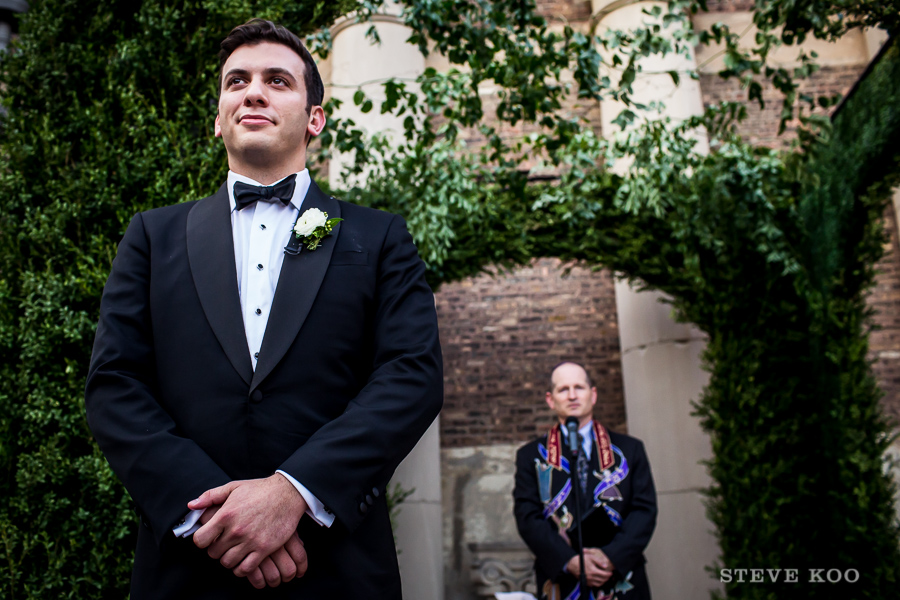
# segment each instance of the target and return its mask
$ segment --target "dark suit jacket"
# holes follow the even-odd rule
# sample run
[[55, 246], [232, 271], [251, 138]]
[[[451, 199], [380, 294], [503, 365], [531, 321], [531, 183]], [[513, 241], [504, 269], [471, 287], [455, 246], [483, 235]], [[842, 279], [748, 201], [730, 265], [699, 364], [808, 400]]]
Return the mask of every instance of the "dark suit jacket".
[[[395, 469], [437, 415], [442, 403], [442, 366], [433, 294], [424, 280], [424, 266], [401, 217], [327, 198], [313, 182], [301, 209], [316, 207], [343, 220], [317, 250], [285, 257], [255, 373], [252, 368], [240, 310], [227, 190], [223, 187], [212, 197], [137, 214], [127, 229], [102, 296], [100, 317], [86, 388], [87, 420], [102, 451], [134, 500], [141, 517], [131, 598], [224, 598], [269, 597], [300, 598], [400, 598], [399, 577], [384, 490]], [[309, 572], [302, 578], [257, 594], [245, 579], [238, 579], [186, 539], [176, 539], [171, 530], [187, 512], [186, 503], [204, 491], [232, 480], [267, 477], [280, 468], [300, 481], [337, 516], [330, 530], [303, 518], [299, 530], [309, 556]]]
[[[615, 490], [609, 488], [605, 497], [595, 498], [593, 492], [598, 489], [600, 468], [596, 443], [591, 454], [591, 466], [587, 488], [592, 497], [591, 506], [583, 513], [585, 547], [599, 547], [615, 565], [613, 580], [622, 580], [631, 572], [630, 581], [635, 588], [616, 597], [622, 600], [649, 600], [650, 594], [643, 566], [645, 562], [643, 552], [654, 530], [657, 516], [656, 495], [649, 464], [643, 445], [638, 439], [608, 431], [616, 459], [615, 465], [611, 471], [627, 466], [627, 473], [615, 479]], [[566, 563], [578, 553], [574, 525], [575, 505], [574, 492], [568, 494], [563, 503], [545, 517], [545, 505], [539, 489], [538, 466], [549, 474], [551, 501], [559, 496], [570, 480], [568, 469], [571, 461], [573, 471], [575, 462], [563, 442], [562, 469], [547, 468], [547, 435], [525, 445], [517, 451], [514, 497], [514, 508], [518, 531], [536, 557], [535, 568], [539, 595], [547, 579], [559, 584], [564, 598], [577, 584], [576, 579], [563, 571]], [[570, 546], [560, 534], [554, 515], [559, 519], [566, 511], [572, 516], [568, 534], [574, 546]], [[620, 525], [614, 525], [607, 508], [621, 519]], [[577, 485], [577, 477], [571, 483]]]

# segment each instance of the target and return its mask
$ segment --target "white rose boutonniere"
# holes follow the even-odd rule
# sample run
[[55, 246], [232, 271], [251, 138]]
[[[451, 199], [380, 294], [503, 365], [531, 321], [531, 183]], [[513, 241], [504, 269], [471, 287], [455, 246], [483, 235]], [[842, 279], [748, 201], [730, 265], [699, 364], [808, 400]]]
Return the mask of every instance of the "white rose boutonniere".
[[293, 229], [296, 235], [303, 237], [309, 236], [316, 228], [325, 226], [327, 222], [327, 214], [316, 208], [311, 208], [304, 212], [297, 220]]
[[298, 218], [293, 227], [291, 239], [284, 251], [289, 254], [299, 254], [304, 244], [310, 252], [315, 250], [326, 236], [330, 235], [334, 225], [344, 219], [338, 218], [328, 218], [328, 214], [316, 208], [310, 208], [303, 212]]

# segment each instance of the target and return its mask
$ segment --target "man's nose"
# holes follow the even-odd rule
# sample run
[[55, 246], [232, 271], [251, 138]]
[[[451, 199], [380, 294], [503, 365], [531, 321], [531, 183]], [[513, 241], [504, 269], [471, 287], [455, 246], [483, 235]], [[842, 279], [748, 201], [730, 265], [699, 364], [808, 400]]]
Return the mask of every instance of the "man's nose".
[[245, 91], [244, 102], [246, 106], [255, 105], [267, 105], [267, 99], [265, 84], [259, 80], [254, 80], [250, 82]]

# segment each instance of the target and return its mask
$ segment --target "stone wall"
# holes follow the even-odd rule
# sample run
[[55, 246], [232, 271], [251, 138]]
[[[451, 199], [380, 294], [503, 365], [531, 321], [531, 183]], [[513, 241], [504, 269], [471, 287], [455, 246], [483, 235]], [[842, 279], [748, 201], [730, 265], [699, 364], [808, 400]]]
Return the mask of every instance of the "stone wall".
[[534, 588], [532, 572], [533, 558], [518, 535], [513, 514], [513, 491], [515, 467], [515, 454], [519, 444], [497, 444], [460, 448], [444, 448], [441, 452], [442, 473], [445, 600], [472, 600], [486, 596], [491, 591], [517, 591]]

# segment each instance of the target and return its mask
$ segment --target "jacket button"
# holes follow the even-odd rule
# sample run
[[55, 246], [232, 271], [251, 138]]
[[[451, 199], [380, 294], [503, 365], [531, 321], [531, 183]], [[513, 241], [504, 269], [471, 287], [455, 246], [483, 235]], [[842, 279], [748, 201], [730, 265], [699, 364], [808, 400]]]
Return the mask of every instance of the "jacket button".
[[259, 389], [255, 389], [252, 393], [250, 397], [251, 402], [256, 403], [258, 403], [262, 401], [263, 397], [263, 393]]
[[374, 501], [374, 498], [370, 495], [367, 494], [365, 497], [365, 500], [368, 505], [372, 505]]
[[366, 514], [367, 513], [369, 508], [367, 504], [363, 502], [364, 503], [360, 503], [359, 508], [359, 509], [362, 514]]
[[373, 487], [372, 490], [372, 495], [376, 498], [378, 498], [380, 494], [380, 493], [377, 487]]

